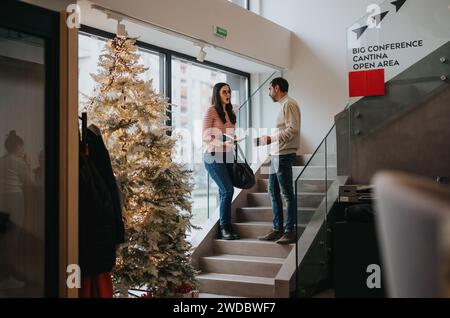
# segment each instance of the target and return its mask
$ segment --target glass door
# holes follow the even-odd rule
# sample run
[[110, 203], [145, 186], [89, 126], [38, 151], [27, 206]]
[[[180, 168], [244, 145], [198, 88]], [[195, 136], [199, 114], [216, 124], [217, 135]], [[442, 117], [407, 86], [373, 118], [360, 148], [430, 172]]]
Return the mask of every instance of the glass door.
[[58, 200], [58, 154], [57, 150], [58, 134], [58, 111], [57, 104], [59, 87], [57, 74], [58, 60], [58, 42], [59, 14], [22, 3], [7, 1], [0, 13], [0, 211], [0, 297], [54, 297], [58, 295], [58, 219], [57, 214]]

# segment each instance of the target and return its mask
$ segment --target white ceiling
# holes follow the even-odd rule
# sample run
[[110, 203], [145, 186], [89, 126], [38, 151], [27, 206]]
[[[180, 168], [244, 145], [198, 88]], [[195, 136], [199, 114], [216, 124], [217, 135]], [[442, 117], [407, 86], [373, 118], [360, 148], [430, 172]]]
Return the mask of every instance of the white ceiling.
[[[145, 25], [140, 23], [123, 20], [122, 23], [126, 25], [126, 29], [130, 37], [136, 37], [140, 41], [195, 57], [197, 57], [199, 52], [199, 47], [194, 45], [194, 41], [164, 31], [158, 30], [154, 27], [148, 24]], [[249, 73], [267, 73], [272, 72], [276, 69], [273, 68], [233, 53], [228, 51], [221, 50], [207, 45], [205, 48], [206, 54], [206, 61], [215, 63]], [[117, 21], [108, 18], [106, 14], [96, 9], [91, 8], [89, 1], [78, 1], [81, 8], [81, 24], [82, 24], [112, 33], [116, 33], [117, 27]]]

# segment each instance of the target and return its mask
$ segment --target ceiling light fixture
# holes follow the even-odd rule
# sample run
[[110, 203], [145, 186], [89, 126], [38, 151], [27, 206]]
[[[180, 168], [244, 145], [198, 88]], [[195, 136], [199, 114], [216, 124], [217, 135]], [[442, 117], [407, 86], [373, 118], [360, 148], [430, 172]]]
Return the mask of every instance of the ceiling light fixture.
[[202, 63], [206, 60], [205, 59], [207, 54], [205, 50], [204, 51], [204, 46], [202, 46], [204, 45], [200, 46], [199, 55], [198, 53], [197, 60]]
[[119, 14], [111, 12], [106, 12], [107, 17], [108, 19], [112, 19], [117, 21], [117, 29], [116, 33], [118, 37], [128, 37], [128, 35], [126, 29], [126, 25], [121, 23], [123, 19], [123, 16]]

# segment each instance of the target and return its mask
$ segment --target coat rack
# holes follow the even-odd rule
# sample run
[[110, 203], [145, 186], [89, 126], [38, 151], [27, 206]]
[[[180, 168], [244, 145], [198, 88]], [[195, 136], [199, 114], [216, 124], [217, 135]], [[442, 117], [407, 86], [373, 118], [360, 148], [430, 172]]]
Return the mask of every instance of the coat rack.
[[85, 112], [83, 112], [81, 118], [79, 118], [82, 122], [81, 137], [81, 141], [80, 150], [82, 153], [86, 153], [87, 147], [87, 141], [86, 137], [87, 133], [87, 113]]

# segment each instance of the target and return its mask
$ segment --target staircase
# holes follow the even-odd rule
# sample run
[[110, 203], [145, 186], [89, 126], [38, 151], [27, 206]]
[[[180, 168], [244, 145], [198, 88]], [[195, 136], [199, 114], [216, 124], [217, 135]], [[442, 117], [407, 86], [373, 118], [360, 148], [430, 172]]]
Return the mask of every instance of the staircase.
[[[385, 44], [380, 40], [403, 41], [420, 27], [426, 50], [410, 51], [402, 63], [411, 67], [389, 77], [385, 95], [365, 97], [350, 105], [335, 118], [336, 123], [319, 146], [309, 163], [307, 158], [298, 157], [293, 176], [297, 177], [301, 172], [301, 182], [297, 183], [298, 215], [298, 230], [301, 235], [297, 245], [280, 246], [273, 242], [261, 242], [255, 238], [271, 229], [272, 213], [267, 192], [268, 176], [257, 170], [257, 184], [253, 189], [240, 192], [233, 202], [233, 226], [243, 239], [235, 241], [217, 240], [217, 220], [212, 220], [200, 237], [193, 255], [193, 264], [203, 272], [197, 277], [201, 284], [200, 291], [202, 297], [289, 297], [296, 288], [300, 297], [310, 297], [323, 278], [330, 279], [330, 254], [328, 214], [339, 193], [339, 186], [348, 183], [368, 184], [375, 173], [381, 170], [398, 170], [426, 176], [448, 176], [448, 165], [450, 154], [448, 144], [449, 110], [450, 46], [448, 30], [448, 0], [435, 0], [432, 5], [421, 0], [395, 1], [388, 0], [380, 4], [384, 28], [369, 29], [366, 15], [349, 29], [349, 34], [356, 33], [355, 41], [363, 36], [366, 44]], [[334, 154], [333, 160], [319, 160], [330, 153]], [[263, 91], [272, 76], [256, 91]], [[432, 24], [427, 17], [431, 14], [435, 17]], [[397, 32], [402, 36], [396, 39]]]
[[[235, 230], [240, 236], [240, 240], [229, 241], [217, 239], [217, 225], [210, 229], [212, 233], [208, 236], [210, 241], [202, 254], [198, 256], [198, 267], [202, 273], [197, 277], [201, 285], [200, 290], [200, 297], [235, 297], [268, 298], [278, 297], [275, 291], [275, 280], [281, 269], [288, 261], [290, 255], [295, 254], [295, 244], [285, 246], [272, 242], [259, 241], [256, 237], [267, 234], [272, 228], [273, 215], [268, 190], [268, 175], [257, 172], [257, 185], [250, 191], [240, 193], [241, 199], [235, 199], [233, 208], [235, 212], [233, 226]], [[299, 185], [300, 191], [298, 198], [299, 205], [298, 224], [299, 235], [303, 232], [311, 218], [325, 197], [325, 192], [331, 184], [331, 179], [327, 185], [319, 178], [323, 168], [317, 166], [317, 177], [312, 169]], [[298, 157], [293, 168], [294, 181], [303, 169], [302, 164], [306, 163], [307, 157]], [[290, 290], [284, 290], [281, 294], [289, 295]], [[289, 281], [284, 287], [289, 289]]]

